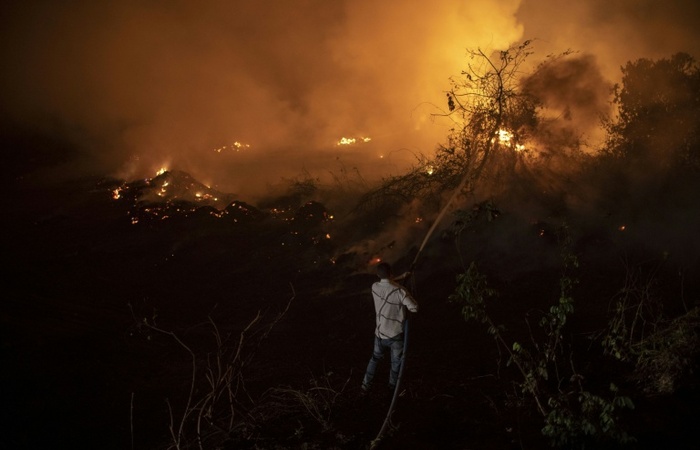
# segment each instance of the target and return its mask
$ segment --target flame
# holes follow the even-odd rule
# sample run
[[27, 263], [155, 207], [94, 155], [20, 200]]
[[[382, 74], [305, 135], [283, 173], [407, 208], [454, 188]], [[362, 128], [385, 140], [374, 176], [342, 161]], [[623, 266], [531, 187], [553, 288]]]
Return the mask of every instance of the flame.
[[[499, 129], [496, 133], [498, 140], [500, 144], [511, 148], [518, 152], [525, 150], [525, 145], [521, 144], [515, 142], [515, 137], [513, 133], [507, 130], [503, 129]], [[496, 140], [494, 139], [492, 142]]]
[[506, 130], [500, 129], [497, 133], [499, 141], [503, 144], [510, 145], [510, 143], [513, 137], [512, 133]]
[[430, 165], [429, 164], [426, 168], [426, 172], [428, 175], [432, 175], [434, 172], [434, 166]]
[[242, 149], [251, 147], [250, 144], [243, 143], [238, 141], [234, 141], [230, 146], [225, 145], [221, 147], [217, 148], [214, 149], [215, 152], [220, 153], [230, 148], [232, 150], [236, 152], [240, 151]]
[[350, 138], [342, 137], [337, 143], [337, 145], [350, 145], [356, 143], [356, 139], [354, 138]]
[[372, 138], [368, 137], [362, 137], [358, 138], [350, 137], [343, 137], [338, 141], [337, 141], [336, 145], [340, 146], [341, 145], [352, 145], [358, 143], [359, 138], [359, 142], [366, 143], [370, 142]]
[[168, 171], [167, 167], [162, 167], [156, 172], [156, 176], [158, 176], [163, 174]]
[[370, 265], [375, 265], [379, 264], [382, 260], [380, 257], [373, 257], [369, 262]]

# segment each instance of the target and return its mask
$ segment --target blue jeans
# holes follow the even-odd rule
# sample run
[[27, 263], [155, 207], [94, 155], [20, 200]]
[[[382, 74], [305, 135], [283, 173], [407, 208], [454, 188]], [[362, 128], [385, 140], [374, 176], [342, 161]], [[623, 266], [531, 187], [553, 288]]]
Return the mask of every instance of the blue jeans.
[[389, 379], [389, 387], [394, 388], [398, 380], [399, 373], [403, 357], [404, 346], [403, 333], [397, 336], [389, 339], [381, 339], [375, 336], [373, 354], [368, 364], [366, 372], [361, 386], [366, 390], [371, 388], [378, 364], [382, 359], [387, 350], [391, 350], [391, 367]]

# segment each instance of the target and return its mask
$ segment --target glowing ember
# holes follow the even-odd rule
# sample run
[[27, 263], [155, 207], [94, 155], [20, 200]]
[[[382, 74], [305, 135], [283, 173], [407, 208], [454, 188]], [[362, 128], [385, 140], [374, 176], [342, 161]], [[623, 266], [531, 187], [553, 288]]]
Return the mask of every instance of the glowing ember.
[[339, 146], [342, 145], [351, 145], [355, 144], [359, 142], [366, 143], [372, 140], [368, 137], [352, 138], [343, 137], [335, 144]]
[[369, 262], [370, 265], [374, 265], [378, 264], [382, 261], [381, 258], [377, 257], [373, 257]]
[[415, 220], [415, 223], [421, 223], [423, 220], [423, 218], [419, 217], [418, 216]]
[[158, 176], [163, 174], [167, 172], [169, 170], [165, 167], [159, 169], [156, 174]]
[[622, 225], [618, 227], [619, 232], [620, 231], [624, 231], [626, 230], [626, 226], [624, 225]]
[[217, 148], [214, 149], [215, 152], [220, 153], [223, 151], [229, 150], [229, 149], [236, 152], [240, 151], [241, 149], [250, 148], [250, 144], [246, 144], [238, 141], [236, 141], [232, 144], [227, 146], [227, 145]]
[[343, 137], [338, 141], [337, 145], [350, 145], [356, 143], [356, 139], [354, 138], [347, 138]]
[[426, 168], [426, 172], [428, 175], [432, 175], [434, 172], [434, 167], [432, 165], [428, 165]]

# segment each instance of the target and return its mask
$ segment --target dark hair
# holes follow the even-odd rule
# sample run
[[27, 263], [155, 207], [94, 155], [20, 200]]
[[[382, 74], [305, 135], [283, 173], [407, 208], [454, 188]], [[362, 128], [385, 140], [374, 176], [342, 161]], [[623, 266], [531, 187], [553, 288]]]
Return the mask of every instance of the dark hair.
[[382, 279], [385, 279], [390, 277], [391, 273], [391, 268], [389, 264], [385, 262], [381, 262], [383, 263], [378, 264], [376, 268], [376, 272], [378, 277]]

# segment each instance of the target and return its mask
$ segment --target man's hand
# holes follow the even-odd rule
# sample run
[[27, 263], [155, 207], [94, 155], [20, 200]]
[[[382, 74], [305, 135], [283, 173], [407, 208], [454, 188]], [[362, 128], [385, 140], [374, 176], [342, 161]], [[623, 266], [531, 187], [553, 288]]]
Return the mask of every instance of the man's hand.
[[397, 277], [394, 278], [394, 280], [403, 280], [410, 277], [411, 273], [410, 271], [407, 271]]

